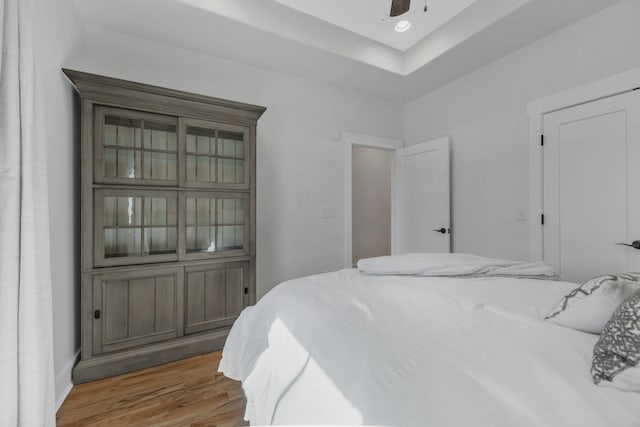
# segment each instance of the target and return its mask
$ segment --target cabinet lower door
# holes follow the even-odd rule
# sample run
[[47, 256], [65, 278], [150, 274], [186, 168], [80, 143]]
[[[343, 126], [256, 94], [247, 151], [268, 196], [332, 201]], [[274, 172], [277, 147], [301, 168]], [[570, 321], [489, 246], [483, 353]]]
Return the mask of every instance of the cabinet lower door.
[[93, 325], [93, 350], [94, 354], [116, 351], [178, 337], [182, 335], [183, 325], [182, 316], [183, 268], [154, 268], [156, 269], [131, 270], [94, 275], [93, 284], [93, 304], [94, 308]]
[[185, 334], [189, 334], [209, 330], [231, 326], [242, 310], [247, 305], [248, 277], [248, 262], [240, 262], [236, 263], [219, 263], [187, 267], [185, 271], [186, 277], [185, 294]]

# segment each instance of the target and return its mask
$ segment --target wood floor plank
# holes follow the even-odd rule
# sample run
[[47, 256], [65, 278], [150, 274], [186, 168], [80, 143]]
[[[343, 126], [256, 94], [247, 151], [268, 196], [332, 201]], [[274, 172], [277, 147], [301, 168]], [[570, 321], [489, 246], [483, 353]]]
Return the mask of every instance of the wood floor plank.
[[72, 390], [57, 414], [57, 423], [58, 427], [87, 426], [97, 427], [102, 426], [114, 427], [123, 426], [195, 426], [236, 427], [249, 425], [243, 420], [245, 408], [244, 398], [240, 383], [231, 380], [218, 373], [217, 369], [221, 356], [221, 351], [135, 372], [76, 386]]

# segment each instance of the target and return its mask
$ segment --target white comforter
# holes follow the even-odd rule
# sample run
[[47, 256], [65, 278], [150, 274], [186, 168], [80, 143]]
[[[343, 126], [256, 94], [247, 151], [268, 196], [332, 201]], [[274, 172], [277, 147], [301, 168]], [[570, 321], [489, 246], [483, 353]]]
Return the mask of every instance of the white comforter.
[[541, 320], [561, 297], [576, 286], [571, 283], [541, 280], [504, 278], [428, 278], [422, 277], [364, 276], [355, 270], [344, 270], [286, 282], [276, 287], [255, 306], [245, 310], [235, 324], [225, 346], [219, 370], [231, 378], [242, 380], [247, 400], [247, 418], [254, 424], [357, 424], [400, 426], [461, 426], [514, 427], [519, 426], [640, 427], [640, 394], [594, 386], [590, 375], [591, 355], [597, 336], [575, 331]]

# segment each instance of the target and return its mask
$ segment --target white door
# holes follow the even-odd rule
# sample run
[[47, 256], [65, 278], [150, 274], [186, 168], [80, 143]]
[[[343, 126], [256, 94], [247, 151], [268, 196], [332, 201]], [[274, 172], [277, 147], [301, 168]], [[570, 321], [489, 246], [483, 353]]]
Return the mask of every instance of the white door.
[[600, 274], [640, 271], [640, 250], [615, 244], [640, 240], [640, 91], [634, 91], [544, 115], [543, 177], [544, 181], [543, 209], [544, 213], [544, 259], [558, 269], [565, 280], [581, 282]]
[[450, 252], [450, 150], [448, 138], [441, 138], [437, 140], [414, 145], [396, 150], [394, 154], [394, 166], [392, 190], [392, 254], [400, 254], [422, 252], [434, 252], [443, 253]]

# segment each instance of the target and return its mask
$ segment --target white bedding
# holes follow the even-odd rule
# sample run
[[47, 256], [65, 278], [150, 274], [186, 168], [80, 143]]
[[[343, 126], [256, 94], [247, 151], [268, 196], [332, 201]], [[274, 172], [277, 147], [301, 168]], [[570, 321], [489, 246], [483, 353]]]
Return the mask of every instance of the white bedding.
[[576, 285], [571, 283], [541, 280], [504, 278], [443, 278], [380, 276], [365, 276], [354, 270], [344, 270], [286, 282], [276, 287], [254, 307], [247, 308], [236, 322], [225, 346], [219, 370], [231, 378], [242, 380], [247, 400], [247, 418], [254, 424], [339, 424], [403, 426], [471, 426], [478, 427], [523, 426], [640, 427], [640, 394], [594, 386], [590, 373], [592, 349], [598, 337], [558, 326], [542, 320], [558, 300]]
[[460, 253], [413, 253], [409, 254], [388, 256], [363, 259], [358, 261], [358, 270], [363, 273], [373, 275], [413, 275], [429, 277], [523, 277], [553, 280], [559, 279], [558, 273], [549, 265], [543, 262], [526, 262], [482, 257], [476, 255]]

